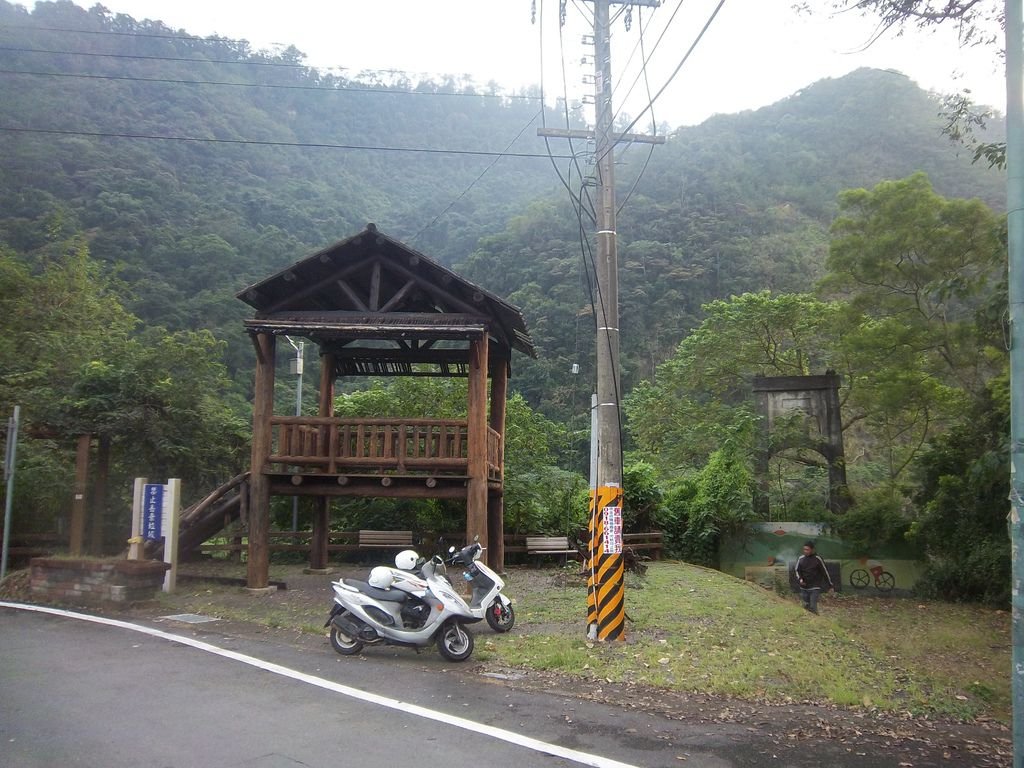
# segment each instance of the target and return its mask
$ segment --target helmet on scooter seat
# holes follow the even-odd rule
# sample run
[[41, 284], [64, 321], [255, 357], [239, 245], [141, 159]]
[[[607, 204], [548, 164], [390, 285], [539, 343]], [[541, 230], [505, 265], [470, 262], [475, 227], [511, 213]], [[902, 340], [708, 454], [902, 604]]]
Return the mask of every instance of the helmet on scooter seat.
[[398, 553], [395, 558], [395, 567], [401, 570], [408, 571], [414, 571], [419, 558], [419, 554], [412, 550], [405, 550]]
[[395, 580], [390, 568], [379, 566], [371, 570], [368, 580], [370, 586], [380, 589], [389, 589]]

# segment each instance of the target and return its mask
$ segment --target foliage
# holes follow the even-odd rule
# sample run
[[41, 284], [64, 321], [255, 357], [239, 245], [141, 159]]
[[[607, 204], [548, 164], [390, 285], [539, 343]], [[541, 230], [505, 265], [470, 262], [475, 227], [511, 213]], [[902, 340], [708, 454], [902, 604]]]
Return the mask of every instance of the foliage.
[[998, 31], [1004, 23], [1002, 3], [997, 0], [831, 0], [832, 7], [837, 10], [855, 9], [863, 13], [879, 17], [879, 28], [876, 34], [876, 39], [888, 30], [895, 29], [899, 35], [904, 26], [914, 26], [925, 29], [948, 23], [957, 28], [961, 45], [998, 45]]
[[626, 407], [631, 433], [648, 458], [666, 474], [690, 466], [699, 466], [724, 439], [738, 430], [749, 430], [757, 419], [750, 408], [750, 382], [755, 375], [804, 375], [827, 367], [845, 332], [838, 303], [821, 301], [807, 294], [774, 294], [761, 292], [709, 303], [703, 309], [707, 316], [700, 326], [682, 341], [673, 357], [659, 366], [654, 382], [640, 384], [627, 396]]
[[656, 468], [650, 463], [643, 461], [635, 461], [623, 467], [623, 527], [625, 532], [648, 532], [657, 528], [656, 522], [659, 518], [659, 511], [664, 495], [658, 481]]
[[665, 532], [669, 549], [675, 555], [689, 562], [712, 566], [717, 564], [718, 541], [721, 534], [738, 529], [745, 523], [755, 519], [753, 504], [754, 485], [750, 458], [751, 434], [747, 430], [725, 440], [722, 447], [712, 453], [706, 465], [697, 473], [668, 494], [665, 501], [665, 512], [658, 522]]
[[847, 336], [845, 372], [851, 394], [845, 404], [845, 422], [860, 421], [854, 446], [885, 467], [887, 482], [895, 489], [927, 441], [956, 419], [971, 394], [980, 391], [998, 368], [989, 345], [990, 334], [976, 322], [1006, 272], [1001, 220], [979, 200], [945, 199], [934, 192], [926, 176], [920, 173], [899, 181], [883, 182], [871, 190], [849, 190], [840, 196], [841, 215], [835, 221], [823, 289], [847, 300], [849, 309], [845, 321], [853, 331]]
[[[203, 493], [210, 485], [239, 470], [248, 435], [241, 401], [235, 396], [220, 357], [224, 345], [205, 332], [168, 334], [163, 328], [142, 326], [120, 303], [121, 287], [91, 258], [84, 237], [76, 235], [45, 245], [28, 255], [0, 248], [0, 337], [5, 348], [0, 376], [0, 408], [7, 413], [16, 404], [23, 406], [23, 444], [18, 461], [24, 478], [17, 486], [19, 525], [50, 526], [67, 513], [75, 439], [84, 433], [112, 441], [110, 485], [121, 496], [127, 494], [132, 476], [181, 477], [187, 495]], [[120, 505], [123, 516], [128, 505]]]
[[875, 548], [904, 540], [911, 523], [900, 499], [896, 497], [886, 488], [865, 491], [858, 495], [856, 505], [842, 514], [831, 516], [829, 520], [833, 531], [846, 544], [861, 554], [866, 556]]
[[979, 396], [960, 424], [932, 443], [920, 462], [920, 487], [915, 499], [922, 511], [911, 532], [929, 554], [928, 570], [918, 587], [923, 594], [945, 599], [980, 601], [1002, 606], [1009, 605], [1010, 573], [1010, 551], [1006, 523], [1009, 489], [1009, 457], [1006, 437], [1009, 433], [1008, 375], [995, 379], [989, 390]]

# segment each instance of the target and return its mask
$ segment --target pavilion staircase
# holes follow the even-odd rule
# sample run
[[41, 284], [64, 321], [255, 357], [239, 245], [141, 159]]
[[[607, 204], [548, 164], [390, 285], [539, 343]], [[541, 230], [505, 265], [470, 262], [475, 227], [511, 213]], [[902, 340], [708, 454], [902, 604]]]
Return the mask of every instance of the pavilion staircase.
[[[240, 518], [244, 499], [248, 491], [249, 471], [239, 474], [217, 488], [201, 500], [182, 511], [180, 519], [179, 540], [179, 558], [186, 559], [207, 540]], [[159, 558], [163, 556], [163, 542], [148, 543], [145, 554], [150, 557]]]

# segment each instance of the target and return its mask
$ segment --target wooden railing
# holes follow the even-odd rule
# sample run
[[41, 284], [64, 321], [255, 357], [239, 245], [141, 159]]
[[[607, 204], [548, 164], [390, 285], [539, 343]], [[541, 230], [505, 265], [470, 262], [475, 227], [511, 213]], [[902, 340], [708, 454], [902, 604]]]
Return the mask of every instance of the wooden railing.
[[[417, 474], [426, 473], [467, 474], [468, 468], [468, 428], [466, 420], [392, 419], [344, 419], [325, 417], [292, 417], [276, 416], [271, 418], [272, 446], [268, 463], [296, 468], [300, 472], [308, 471], [341, 474], [349, 472]], [[488, 476], [493, 479], [501, 478], [502, 440], [498, 433], [488, 427], [487, 451]]]

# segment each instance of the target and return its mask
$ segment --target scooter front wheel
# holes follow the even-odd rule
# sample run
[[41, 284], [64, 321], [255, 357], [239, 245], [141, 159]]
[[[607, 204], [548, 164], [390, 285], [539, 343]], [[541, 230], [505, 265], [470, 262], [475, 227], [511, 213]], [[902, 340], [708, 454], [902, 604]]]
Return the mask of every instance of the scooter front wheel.
[[485, 614], [486, 621], [493, 631], [500, 633], [507, 632], [513, 628], [515, 621], [515, 616], [513, 608], [511, 604], [505, 605], [501, 600], [496, 598], [488, 608]]
[[459, 621], [450, 621], [439, 632], [437, 638], [437, 644], [440, 654], [448, 660], [458, 662], [464, 661], [470, 657], [474, 648], [474, 636], [467, 631]]
[[330, 637], [331, 644], [335, 651], [343, 655], [354, 655], [360, 653], [363, 648], [363, 643], [351, 637], [338, 628], [335, 624], [331, 624]]

